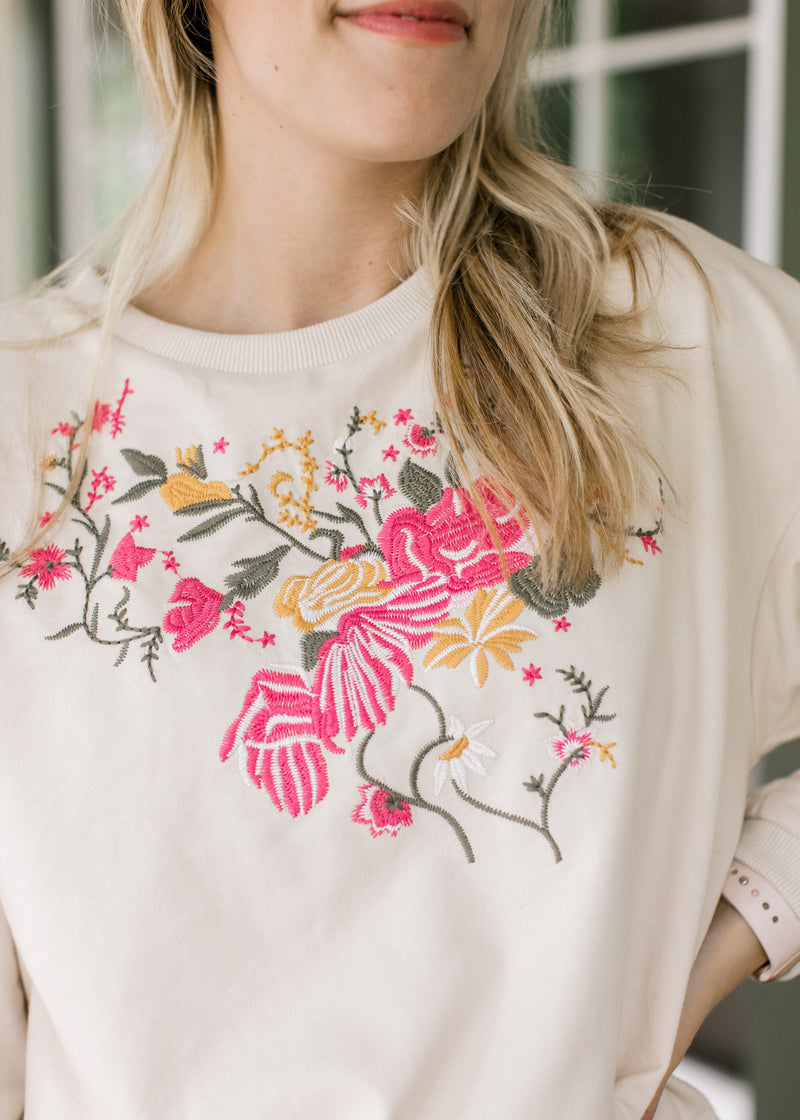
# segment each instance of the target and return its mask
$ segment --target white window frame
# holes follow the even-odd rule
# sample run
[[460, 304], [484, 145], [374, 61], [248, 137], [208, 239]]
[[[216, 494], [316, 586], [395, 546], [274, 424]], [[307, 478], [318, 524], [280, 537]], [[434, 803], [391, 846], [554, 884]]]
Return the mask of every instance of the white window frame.
[[752, 255], [775, 265], [781, 262], [786, 64], [787, 0], [751, 0], [749, 15], [614, 37], [609, 34], [613, 0], [576, 0], [576, 44], [531, 61], [530, 76], [537, 83], [571, 82], [575, 91], [571, 159], [575, 166], [601, 176], [609, 173], [609, 78], [616, 74], [652, 70], [660, 67], [742, 53], [747, 57], [742, 247]]

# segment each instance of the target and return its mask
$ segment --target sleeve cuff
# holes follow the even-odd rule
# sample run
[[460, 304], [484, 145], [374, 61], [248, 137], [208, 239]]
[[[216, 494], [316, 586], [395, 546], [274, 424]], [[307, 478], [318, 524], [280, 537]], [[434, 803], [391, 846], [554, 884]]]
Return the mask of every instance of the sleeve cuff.
[[726, 878], [721, 896], [738, 911], [755, 933], [768, 957], [768, 961], [755, 975], [760, 982], [768, 982], [785, 976], [800, 960], [800, 920], [780, 892], [760, 874], [741, 861], [735, 859]]

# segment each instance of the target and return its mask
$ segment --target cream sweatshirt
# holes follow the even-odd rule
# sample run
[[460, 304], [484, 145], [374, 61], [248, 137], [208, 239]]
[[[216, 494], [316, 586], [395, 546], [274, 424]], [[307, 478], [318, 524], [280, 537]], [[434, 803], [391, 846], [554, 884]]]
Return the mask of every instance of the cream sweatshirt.
[[[90, 327], [38, 351], [0, 350], [0, 536], [9, 547], [22, 538], [34, 475], [19, 428], [33, 390], [35, 426], [46, 427], [44, 520], [52, 513], [91, 426], [89, 466], [70, 516], [0, 584], [0, 1120], [161, 1120], [491, 1120], [639, 1120], [668, 1063], [690, 968], [723, 888], [757, 931], [771, 959], [763, 979], [800, 972], [800, 777], [747, 791], [750, 770], [769, 749], [800, 734], [800, 285], [691, 226], [672, 221], [708, 273], [718, 310], [692, 267], [675, 249], [647, 250], [655, 289], [646, 331], [669, 344], [664, 361], [678, 376], [615, 373], [629, 416], [662, 467], [636, 517], [622, 570], [566, 596], [547, 596], [539, 578], [536, 540], [497, 499], [488, 499], [512, 576], [509, 584], [445, 444], [427, 376], [430, 288], [420, 272], [368, 308], [285, 335], [220, 336], [169, 325], [129, 308], [104, 360], [99, 407], [85, 415], [99, 332]], [[6, 309], [2, 332], [69, 327], [73, 311], [43, 301]], [[658, 1120], [704, 1120], [714, 1114], [699, 1093], [672, 1079]], [[609, 299], [622, 308], [631, 297], [622, 267], [609, 280]], [[94, 299], [88, 280], [75, 298]]]

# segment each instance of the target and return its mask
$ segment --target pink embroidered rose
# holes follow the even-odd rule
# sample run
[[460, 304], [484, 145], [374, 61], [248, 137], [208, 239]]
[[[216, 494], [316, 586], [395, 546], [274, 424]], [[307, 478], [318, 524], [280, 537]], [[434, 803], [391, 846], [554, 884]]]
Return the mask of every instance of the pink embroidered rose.
[[219, 623], [220, 616], [219, 609], [224, 596], [215, 590], [206, 586], [198, 579], [193, 577], [180, 580], [168, 602], [181, 604], [166, 612], [163, 625], [166, 631], [176, 635], [172, 648], [177, 652], [182, 652], [188, 649], [197, 641], [212, 632]]
[[409, 804], [385, 790], [372, 784], [358, 786], [362, 799], [352, 813], [352, 819], [356, 822], [368, 825], [373, 838], [386, 833], [396, 837], [402, 827], [406, 827], [412, 824], [412, 816]]
[[72, 568], [67, 562], [66, 553], [53, 544], [46, 547], [35, 549], [30, 553], [28, 564], [20, 570], [23, 578], [37, 577], [39, 587], [43, 590], [51, 590], [55, 585], [56, 581], [69, 579], [72, 575]]
[[[398, 582], [420, 579], [433, 572], [441, 573], [445, 577], [449, 591], [453, 594], [494, 586], [503, 581], [503, 571], [491, 538], [466, 490], [447, 488], [439, 501], [424, 513], [412, 507], [404, 507], [389, 514], [378, 536], [378, 542], [388, 563], [392, 580]], [[481, 493], [498, 533], [510, 572], [516, 571], [529, 563], [534, 551], [532, 531], [520, 549], [512, 548], [524, 541], [523, 531], [512, 512], [487, 487], [481, 486]]]
[[321, 747], [336, 753], [344, 753], [330, 739], [316, 732], [312, 716], [312, 696], [307, 682], [300, 671], [286, 666], [270, 666], [254, 676], [238, 716], [225, 735], [220, 753], [223, 762], [236, 750], [241, 770], [257, 788], [266, 790], [278, 810], [286, 810], [294, 817], [307, 812], [326, 795], [328, 788], [327, 766]]
[[445, 583], [439, 575], [392, 589], [391, 597], [379, 604], [351, 611], [341, 616], [338, 635], [324, 644], [320, 650], [313, 687], [314, 726], [329, 739], [342, 731], [349, 742], [360, 728], [372, 730], [386, 721], [387, 713], [394, 709], [396, 692], [402, 683], [411, 684], [413, 669], [410, 653], [428, 643], [436, 623], [448, 614], [450, 599]]
[[136, 545], [132, 532], [128, 532], [121, 540], [114, 551], [110, 562], [111, 574], [114, 579], [136, 582], [138, 575], [139, 569], [150, 563], [157, 551], [153, 548], [147, 548]]

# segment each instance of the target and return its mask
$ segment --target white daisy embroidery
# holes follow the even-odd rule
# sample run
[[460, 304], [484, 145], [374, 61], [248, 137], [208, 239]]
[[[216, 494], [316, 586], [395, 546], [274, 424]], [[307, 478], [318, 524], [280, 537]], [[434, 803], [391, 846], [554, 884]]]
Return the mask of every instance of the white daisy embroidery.
[[439, 795], [450, 777], [462, 793], [467, 794], [467, 768], [483, 776], [488, 773], [480, 757], [497, 757], [496, 751], [476, 738], [495, 721], [487, 720], [476, 723], [465, 729], [464, 725], [457, 717], [450, 715], [448, 723], [448, 734], [451, 740], [446, 750], [438, 758], [434, 773], [434, 784], [435, 796]]

